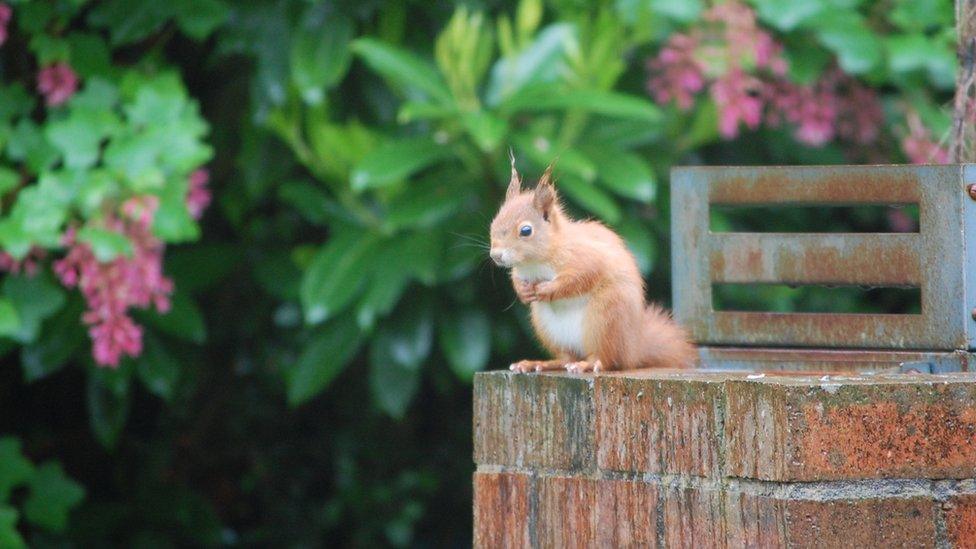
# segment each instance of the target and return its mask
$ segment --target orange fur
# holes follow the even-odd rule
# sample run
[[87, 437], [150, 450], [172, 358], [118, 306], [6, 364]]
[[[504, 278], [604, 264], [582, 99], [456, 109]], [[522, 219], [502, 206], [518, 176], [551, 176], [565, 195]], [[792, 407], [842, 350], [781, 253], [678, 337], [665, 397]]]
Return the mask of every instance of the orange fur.
[[[491, 254], [496, 263], [512, 268], [512, 281], [521, 302], [530, 304], [533, 327], [542, 345], [573, 371], [651, 367], [683, 367], [691, 364], [696, 354], [685, 331], [657, 304], [646, 305], [644, 283], [634, 258], [620, 237], [600, 222], [571, 220], [560, 206], [548, 169], [534, 191], [521, 191], [521, 180], [513, 165], [512, 176], [505, 201], [491, 224]], [[523, 361], [512, 366], [519, 371], [550, 369], [555, 361]], [[526, 225], [531, 227], [531, 236], [520, 236], [519, 231]], [[578, 317], [582, 327], [575, 324]]]

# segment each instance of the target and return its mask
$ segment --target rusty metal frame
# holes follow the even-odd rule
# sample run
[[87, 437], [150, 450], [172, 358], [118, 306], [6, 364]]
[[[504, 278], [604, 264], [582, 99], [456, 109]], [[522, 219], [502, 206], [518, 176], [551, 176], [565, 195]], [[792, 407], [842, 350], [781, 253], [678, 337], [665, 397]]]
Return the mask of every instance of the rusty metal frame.
[[[976, 200], [969, 197], [966, 186], [976, 183], [976, 165], [890, 166], [772, 167], [705, 167], [677, 168], [672, 171], [672, 215], [674, 314], [700, 344], [726, 345], [881, 349], [960, 350], [976, 348], [976, 324], [972, 312], [976, 304]], [[773, 283], [919, 287], [922, 299], [921, 314], [863, 314], [714, 311], [712, 305], [712, 283]], [[711, 233], [709, 225], [710, 205], [766, 206], [787, 205], [883, 205], [918, 204], [920, 219], [919, 233], [823, 233]]]
[[704, 369], [727, 371], [831, 373], [897, 373], [913, 370], [923, 373], [938, 373], [970, 371], [969, 364], [974, 358], [974, 354], [963, 351], [933, 351], [837, 349], [720, 347], [699, 347], [699, 366]]

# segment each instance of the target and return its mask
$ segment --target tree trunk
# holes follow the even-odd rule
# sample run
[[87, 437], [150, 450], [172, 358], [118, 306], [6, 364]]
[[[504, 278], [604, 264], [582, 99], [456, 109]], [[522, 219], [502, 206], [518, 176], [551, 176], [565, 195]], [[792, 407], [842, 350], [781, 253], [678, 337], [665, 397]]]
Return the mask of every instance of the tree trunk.
[[976, 62], [976, 0], [955, 0], [956, 12], [959, 66], [954, 104], [953, 122], [950, 149], [950, 156], [953, 162], [971, 162], [976, 161], [976, 115], [976, 74], [973, 69]]

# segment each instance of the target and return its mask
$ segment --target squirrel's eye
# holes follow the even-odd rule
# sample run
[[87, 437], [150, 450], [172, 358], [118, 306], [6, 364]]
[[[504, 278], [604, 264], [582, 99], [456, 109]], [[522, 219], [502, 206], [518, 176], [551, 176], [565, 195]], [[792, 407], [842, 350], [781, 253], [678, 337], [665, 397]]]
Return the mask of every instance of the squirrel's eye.
[[527, 237], [531, 235], [532, 233], [532, 227], [529, 225], [522, 225], [519, 231], [519, 235], [523, 237]]

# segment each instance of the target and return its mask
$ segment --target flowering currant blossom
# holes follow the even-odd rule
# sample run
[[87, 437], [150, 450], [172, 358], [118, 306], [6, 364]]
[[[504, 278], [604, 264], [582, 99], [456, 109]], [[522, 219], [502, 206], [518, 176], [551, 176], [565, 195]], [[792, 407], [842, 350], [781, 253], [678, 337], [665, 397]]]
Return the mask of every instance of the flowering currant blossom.
[[8, 4], [0, 2], [0, 45], [2, 45], [7, 39], [9, 33], [8, 28], [9, 23], [12, 16], [12, 9]]
[[836, 68], [827, 70], [818, 81], [810, 85], [795, 84], [787, 79], [787, 66], [782, 47], [771, 34], [758, 26], [753, 10], [741, 2], [731, 0], [714, 6], [704, 13], [702, 22], [685, 33], [672, 35], [659, 54], [647, 64], [651, 72], [647, 88], [658, 103], [675, 102], [680, 109], [690, 109], [698, 92], [706, 88], [718, 111], [718, 130], [725, 139], [736, 138], [742, 125], [754, 130], [764, 123], [772, 128], [787, 122], [794, 127], [794, 138], [803, 143], [819, 147], [836, 138], [863, 144], [874, 142], [884, 115], [874, 92]]
[[194, 219], [199, 219], [212, 200], [211, 192], [207, 187], [209, 179], [209, 174], [208, 170], [202, 168], [196, 170], [189, 175], [189, 187], [186, 199], [187, 208]]
[[924, 125], [917, 112], [911, 111], [907, 114], [908, 134], [901, 140], [902, 150], [911, 162], [915, 164], [935, 164], [946, 163], [950, 160], [947, 149], [934, 141], [929, 131]]
[[164, 245], [151, 232], [152, 221], [159, 204], [158, 197], [148, 195], [129, 199], [122, 206], [120, 215], [108, 216], [100, 222], [102, 228], [124, 235], [132, 243], [131, 255], [121, 255], [107, 262], [100, 262], [88, 244], [80, 241], [74, 228], [68, 230], [63, 241], [68, 251], [64, 258], [54, 263], [54, 270], [65, 287], [79, 287], [88, 306], [82, 318], [89, 329], [89, 335], [92, 341], [94, 359], [99, 365], [117, 367], [123, 355], [134, 357], [142, 352], [142, 330], [131, 318], [129, 311], [131, 307], [147, 308], [151, 305], [161, 312], [168, 312], [170, 305], [169, 296], [173, 289], [173, 282], [163, 274], [162, 264]]
[[0, 272], [9, 272], [15, 274], [19, 274], [22, 272], [31, 277], [35, 275], [38, 271], [41, 263], [47, 256], [47, 251], [39, 247], [32, 247], [24, 258], [20, 260], [15, 259], [13, 256], [6, 252], [0, 250]]
[[60, 62], [41, 69], [38, 75], [38, 91], [45, 97], [45, 101], [48, 106], [57, 106], [63, 104], [74, 95], [78, 88], [78, 78], [75, 72], [67, 63]]

